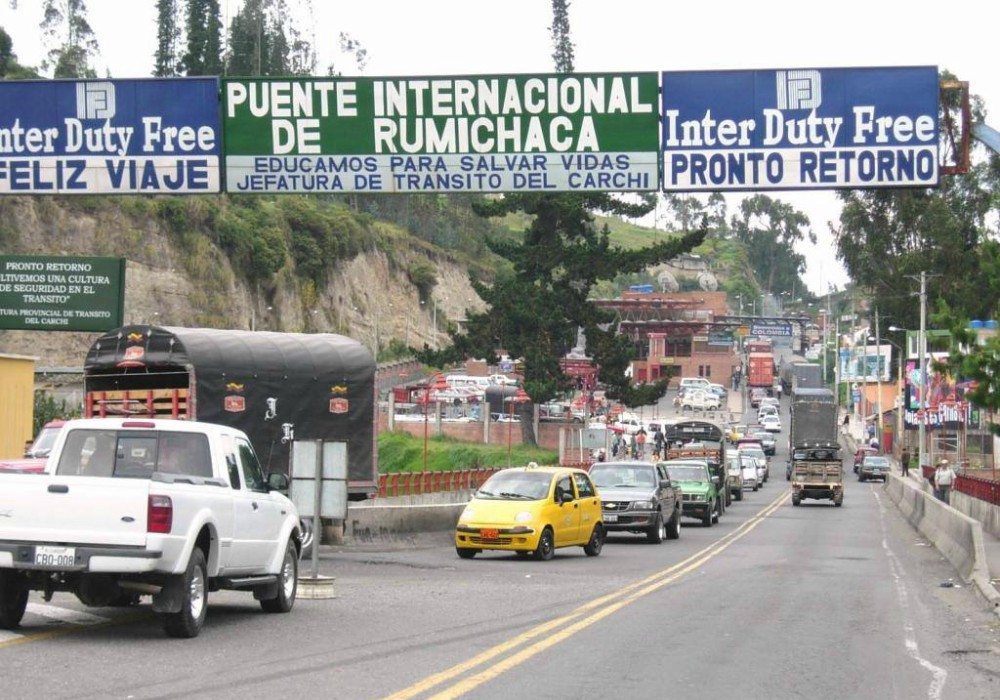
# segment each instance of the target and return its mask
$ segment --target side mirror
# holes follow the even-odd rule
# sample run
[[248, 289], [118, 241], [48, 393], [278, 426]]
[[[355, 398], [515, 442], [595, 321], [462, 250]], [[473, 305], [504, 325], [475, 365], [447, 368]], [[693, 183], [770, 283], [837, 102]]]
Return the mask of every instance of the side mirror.
[[720, 484], [720, 477], [718, 476], [713, 475], [711, 478], [713, 483], [717, 486]]
[[269, 489], [273, 491], [286, 492], [288, 491], [290, 482], [287, 475], [283, 473], [269, 473], [267, 481]]

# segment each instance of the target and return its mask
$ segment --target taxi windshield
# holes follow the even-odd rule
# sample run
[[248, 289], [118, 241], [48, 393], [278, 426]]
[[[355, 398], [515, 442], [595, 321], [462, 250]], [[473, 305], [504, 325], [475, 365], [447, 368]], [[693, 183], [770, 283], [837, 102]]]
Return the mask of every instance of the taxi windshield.
[[552, 474], [547, 472], [530, 472], [510, 470], [499, 472], [486, 481], [480, 489], [476, 492], [475, 497], [481, 499], [510, 500], [542, 500], [547, 497], [552, 479]]

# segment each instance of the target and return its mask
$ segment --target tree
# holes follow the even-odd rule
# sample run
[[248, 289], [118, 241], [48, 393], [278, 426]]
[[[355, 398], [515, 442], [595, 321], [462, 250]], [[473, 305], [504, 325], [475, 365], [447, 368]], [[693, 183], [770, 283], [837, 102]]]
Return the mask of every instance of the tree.
[[219, 0], [187, 0], [186, 30], [187, 40], [187, 49], [182, 61], [183, 72], [188, 76], [221, 75], [223, 66], [222, 45], [222, 25]]
[[87, 11], [85, 0], [45, 0], [43, 7], [43, 18], [40, 26], [49, 49], [47, 58], [43, 65], [44, 69], [52, 69], [54, 78], [79, 78], [96, 77], [90, 61], [99, 53], [98, 43], [87, 18]]
[[157, 47], [154, 57], [154, 76], [159, 77], [177, 76], [179, 72], [180, 62], [178, 55], [180, 40], [180, 27], [177, 21], [178, 13], [177, 0], [157, 0]]
[[816, 235], [809, 229], [809, 218], [788, 204], [764, 195], [756, 195], [743, 200], [740, 206], [740, 215], [733, 217], [731, 228], [736, 239], [744, 244], [751, 269], [755, 271], [762, 288], [773, 293], [792, 289], [805, 269], [805, 258], [794, 250], [794, 245], [804, 240], [816, 243]]
[[[531, 222], [520, 241], [509, 242], [493, 239], [487, 242], [491, 250], [512, 263], [514, 274], [489, 286], [472, 279], [473, 287], [490, 308], [486, 313], [469, 315], [465, 334], [450, 332], [451, 346], [437, 353], [426, 348], [417, 354], [421, 360], [436, 366], [473, 357], [486, 357], [496, 362], [497, 348], [525, 360], [524, 388], [535, 404], [548, 401], [571, 387], [570, 379], [560, 369], [559, 360], [573, 347], [579, 327], [586, 333], [588, 353], [599, 368], [599, 380], [605, 385], [608, 397], [630, 406], [646, 405], [659, 399], [666, 392], [667, 380], [634, 387], [624, 372], [631, 358], [631, 340], [617, 334], [613, 315], [599, 309], [587, 298], [595, 283], [661, 263], [698, 245], [704, 239], [705, 228], [640, 250], [627, 251], [611, 244], [608, 228], [597, 231], [592, 212], [639, 218], [653, 210], [653, 197], [645, 197], [633, 204], [604, 193], [516, 193], [478, 204], [477, 212], [484, 216], [503, 216], [517, 211], [530, 215]], [[573, 71], [567, 0], [553, 0], [554, 22], [552, 28], [557, 71]], [[520, 421], [526, 442], [535, 442], [530, 420]]]
[[[227, 64], [229, 74], [266, 76], [271, 75], [307, 75], [312, 73], [316, 60], [312, 43], [303, 37], [303, 32], [299, 29], [285, 0], [248, 0], [234, 17], [229, 26], [230, 48]], [[311, 10], [311, 4], [307, 3], [307, 9]]]
[[[937, 188], [911, 189], [852, 190], [838, 193], [843, 205], [839, 228], [834, 229], [839, 257], [855, 283], [878, 299], [879, 307], [896, 325], [913, 328], [919, 323], [919, 305], [913, 300], [914, 278], [922, 271], [929, 272], [928, 295], [940, 307], [949, 307], [955, 314], [969, 318], [990, 318], [995, 312], [1000, 293], [1000, 283], [995, 239], [998, 231], [989, 229], [990, 216], [1000, 211], [1000, 159], [995, 154], [986, 158], [980, 149], [968, 174], [944, 177]], [[973, 122], [982, 122], [985, 116], [981, 98], [972, 96]], [[942, 80], [953, 79], [948, 73], [942, 73]], [[949, 108], [947, 92], [943, 106]]]

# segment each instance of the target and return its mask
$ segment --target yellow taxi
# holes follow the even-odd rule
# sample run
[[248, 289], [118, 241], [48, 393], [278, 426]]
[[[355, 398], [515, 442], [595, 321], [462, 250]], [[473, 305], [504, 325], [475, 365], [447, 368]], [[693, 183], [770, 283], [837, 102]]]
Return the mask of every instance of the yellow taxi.
[[747, 424], [731, 424], [727, 432], [727, 438], [729, 442], [734, 444], [744, 437], [749, 432], [750, 428]]
[[599, 556], [605, 539], [601, 502], [593, 482], [585, 471], [566, 467], [540, 467], [532, 463], [527, 467], [506, 469], [495, 474], [480, 487], [462, 513], [456, 526], [455, 543], [458, 556], [467, 560], [483, 550], [512, 550], [521, 556], [533, 555], [538, 560], [551, 560], [556, 548], [581, 545], [588, 556]]

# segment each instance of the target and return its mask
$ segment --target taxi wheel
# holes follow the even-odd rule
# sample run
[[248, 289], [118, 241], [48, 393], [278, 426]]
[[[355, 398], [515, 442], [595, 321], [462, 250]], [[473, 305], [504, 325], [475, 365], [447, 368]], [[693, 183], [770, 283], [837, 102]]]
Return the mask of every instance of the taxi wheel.
[[593, 528], [589, 541], [583, 548], [586, 555], [590, 557], [597, 557], [601, 552], [605, 538], [604, 530], [602, 525], [598, 524]]
[[456, 547], [456, 551], [458, 556], [463, 559], [472, 559], [480, 550], [468, 548]]
[[534, 552], [535, 559], [542, 561], [546, 561], [552, 559], [554, 554], [554, 535], [551, 527], [546, 527], [541, 534], [539, 540], [538, 544]]

